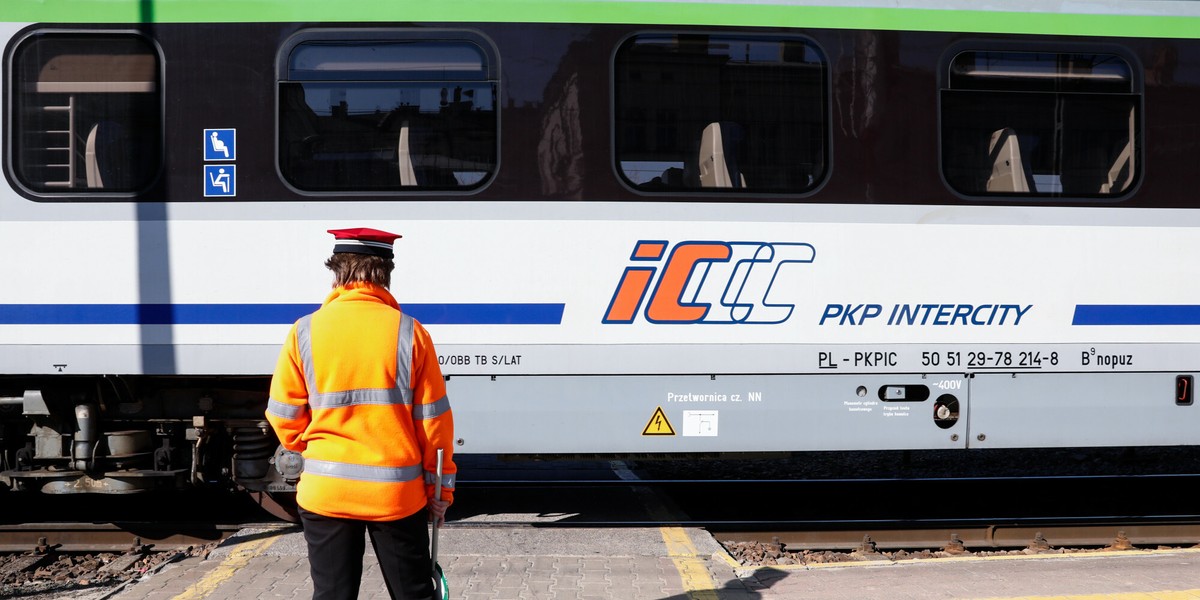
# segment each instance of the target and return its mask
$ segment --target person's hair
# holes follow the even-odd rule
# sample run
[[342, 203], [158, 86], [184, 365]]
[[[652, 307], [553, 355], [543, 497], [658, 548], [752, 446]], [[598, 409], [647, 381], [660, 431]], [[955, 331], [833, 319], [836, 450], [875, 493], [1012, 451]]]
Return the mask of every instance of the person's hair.
[[334, 273], [333, 287], [350, 287], [357, 283], [369, 283], [388, 288], [390, 287], [391, 273], [395, 267], [394, 260], [377, 256], [342, 252], [334, 254], [325, 262], [325, 266]]

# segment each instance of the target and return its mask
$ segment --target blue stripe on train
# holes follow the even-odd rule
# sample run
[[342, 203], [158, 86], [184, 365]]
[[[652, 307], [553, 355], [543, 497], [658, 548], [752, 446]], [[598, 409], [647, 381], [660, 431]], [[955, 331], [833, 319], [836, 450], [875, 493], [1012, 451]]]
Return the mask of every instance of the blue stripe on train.
[[[290, 324], [300, 317], [317, 309], [318, 304], [0, 304], [0, 324], [15, 325], [71, 324], [78, 325], [107, 324], [125, 325], [198, 324]], [[405, 310], [424, 324], [561, 324], [564, 303], [526, 303], [522, 304], [402, 304]], [[1076, 305], [1072, 325], [1200, 325], [1200, 305]]]
[[[317, 309], [319, 304], [0, 304], [0, 324], [15, 325], [39, 325], [58, 324], [81, 325], [144, 325], [291, 324], [300, 317]], [[406, 312], [424, 324], [467, 324], [476, 325], [499, 324], [561, 324], [564, 303], [527, 304], [401, 304]]]
[[1072, 325], [1200, 325], [1200, 305], [1076, 305]]

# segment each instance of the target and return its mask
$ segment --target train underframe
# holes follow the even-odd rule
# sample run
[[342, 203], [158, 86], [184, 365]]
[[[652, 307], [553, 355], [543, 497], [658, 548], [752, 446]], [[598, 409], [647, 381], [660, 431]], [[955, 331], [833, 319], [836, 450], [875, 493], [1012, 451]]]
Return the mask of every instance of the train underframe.
[[120, 494], [210, 486], [237, 487], [261, 496], [289, 496], [303, 466], [299, 455], [282, 450], [264, 415], [269, 380], [264, 377], [207, 377], [89, 376], [85, 377], [0, 379], [0, 489], [57, 494], [97, 493]]

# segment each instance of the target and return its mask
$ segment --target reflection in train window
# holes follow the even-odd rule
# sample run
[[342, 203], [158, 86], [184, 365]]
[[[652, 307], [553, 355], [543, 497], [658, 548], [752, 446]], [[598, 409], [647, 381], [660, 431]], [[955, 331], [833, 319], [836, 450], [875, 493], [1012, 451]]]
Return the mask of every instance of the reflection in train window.
[[29, 36], [15, 48], [12, 57], [13, 112], [9, 117], [13, 133], [11, 154], [14, 177], [32, 192], [41, 194], [104, 193], [131, 193], [149, 186], [161, 168], [162, 120], [159, 56], [151, 43], [133, 34], [102, 34], [42, 32]]
[[497, 82], [487, 54], [474, 42], [458, 40], [422, 39], [364, 39], [362, 35], [342, 34], [338, 39], [305, 39], [291, 48], [282, 69], [279, 90], [279, 164], [281, 173], [294, 186], [305, 191], [378, 191], [467, 190], [481, 186], [494, 173], [497, 161]]
[[1139, 128], [1141, 101], [1129, 63], [1112, 54], [1013, 52], [994, 52], [962, 52], [953, 57], [941, 91], [942, 167], [946, 181], [958, 192], [972, 196], [1079, 197], [1117, 197], [1131, 190], [1139, 175], [1141, 142]]
[[816, 46], [799, 38], [680, 34], [644, 34], [630, 39], [618, 49], [615, 60], [615, 112], [616, 160], [619, 172], [629, 185], [646, 192], [704, 191], [750, 193], [801, 193], [817, 187], [826, 172], [827, 152], [826, 63]]

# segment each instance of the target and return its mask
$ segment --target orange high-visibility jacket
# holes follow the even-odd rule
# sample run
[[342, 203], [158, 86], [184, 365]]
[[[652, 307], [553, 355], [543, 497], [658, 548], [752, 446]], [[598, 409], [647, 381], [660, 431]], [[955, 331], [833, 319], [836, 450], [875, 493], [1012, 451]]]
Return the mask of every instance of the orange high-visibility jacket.
[[385, 288], [369, 284], [335, 288], [317, 311], [295, 322], [283, 347], [272, 379], [266, 416], [286, 449], [302, 453], [305, 467], [297, 487], [297, 502], [302, 508], [325, 516], [372, 521], [390, 521], [412, 515], [424, 507], [433, 493], [438, 449], [443, 449], [443, 500], [452, 501], [456, 469], [453, 459], [453, 418], [431, 336], [414, 318], [403, 314], [394, 298]]

